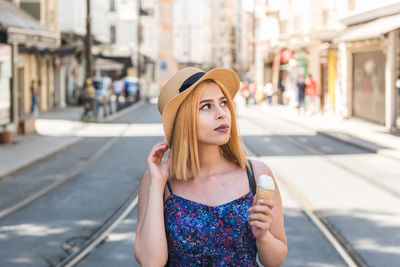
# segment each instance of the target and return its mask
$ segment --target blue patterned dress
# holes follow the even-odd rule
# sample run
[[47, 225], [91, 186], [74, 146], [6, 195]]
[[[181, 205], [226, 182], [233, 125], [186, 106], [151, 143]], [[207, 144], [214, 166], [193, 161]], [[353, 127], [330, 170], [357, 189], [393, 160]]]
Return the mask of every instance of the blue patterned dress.
[[170, 196], [166, 201], [164, 207], [164, 217], [168, 248], [168, 261], [166, 266], [258, 266], [256, 259], [257, 253], [256, 240], [251, 230], [248, 220], [250, 213], [248, 210], [251, 206], [253, 202], [253, 195], [251, 190], [243, 196], [228, 203], [214, 207], [188, 200], [173, 194], [170, 184], [167, 182], [168, 188], [170, 192]]

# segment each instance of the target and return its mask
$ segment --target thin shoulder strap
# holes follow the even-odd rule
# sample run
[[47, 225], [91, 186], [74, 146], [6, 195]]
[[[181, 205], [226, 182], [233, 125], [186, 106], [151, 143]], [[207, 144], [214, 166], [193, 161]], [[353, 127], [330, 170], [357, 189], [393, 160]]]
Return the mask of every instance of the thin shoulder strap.
[[252, 192], [253, 195], [257, 194], [256, 193], [256, 183], [253, 170], [252, 164], [250, 160], [248, 160], [248, 162], [250, 167], [249, 169], [246, 165], [246, 170], [249, 182], [250, 188]]
[[173, 194], [172, 189], [168, 180], [167, 179], [167, 183], [166, 181], [170, 194], [172, 195]]

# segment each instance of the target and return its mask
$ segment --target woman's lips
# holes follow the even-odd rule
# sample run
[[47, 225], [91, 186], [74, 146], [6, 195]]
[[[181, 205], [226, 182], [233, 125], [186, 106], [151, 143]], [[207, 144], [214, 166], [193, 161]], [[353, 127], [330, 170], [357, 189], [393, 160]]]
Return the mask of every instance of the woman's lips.
[[229, 127], [230, 129], [229, 125], [225, 124], [224, 125], [220, 125], [219, 127], [214, 130], [220, 132], [225, 132], [229, 131]]

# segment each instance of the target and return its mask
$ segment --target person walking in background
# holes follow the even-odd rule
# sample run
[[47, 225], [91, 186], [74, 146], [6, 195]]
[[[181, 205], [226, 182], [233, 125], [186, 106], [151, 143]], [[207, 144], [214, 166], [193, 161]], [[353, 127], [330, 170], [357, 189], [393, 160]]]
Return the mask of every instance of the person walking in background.
[[297, 87], [298, 91], [298, 103], [297, 107], [300, 113], [303, 109], [304, 111], [305, 103], [305, 90], [306, 86], [303, 75], [299, 74], [298, 73], [298, 78], [296, 82]]
[[[152, 149], [147, 159], [148, 171], [144, 174], [139, 191], [138, 214], [135, 245], [135, 257], [142, 266], [257, 266], [257, 252], [260, 262], [265, 266], [281, 266], [287, 254], [287, 244], [284, 226], [281, 196], [277, 184], [272, 199], [256, 199], [254, 194], [259, 175], [266, 174], [273, 177], [271, 170], [262, 162], [254, 160], [248, 161], [237, 128], [237, 121], [232, 100], [239, 89], [239, 79], [236, 73], [229, 69], [215, 69], [205, 72], [196, 68], [189, 67], [179, 71], [171, 78], [162, 89], [158, 99], [158, 108], [162, 116], [166, 142], [157, 143]], [[166, 163], [162, 159], [169, 148], [170, 149]]]
[[306, 113], [310, 113], [308, 114], [313, 115], [317, 114], [318, 108], [318, 99], [317, 82], [312, 78], [312, 74], [309, 74], [308, 78], [305, 80], [306, 88]]
[[273, 89], [272, 83], [271, 82], [267, 82], [264, 87], [263, 90], [266, 101], [269, 106], [272, 105], [272, 99], [275, 93]]
[[250, 83], [249, 88], [249, 101], [251, 104], [255, 104], [257, 103], [256, 94], [258, 89], [257, 87], [257, 83], [254, 81]]
[[34, 115], [37, 115], [38, 113], [37, 109], [38, 101], [38, 93], [39, 91], [37, 86], [36, 85], [35, 80], [33, 80], [32, 79], [30, 88], [31, 94], [31, 106], [30, 113]]
[[[122, 106], [120, 100], [120, 96], [124, 94], [124, 82], [120, 79], [116, 79], [116, 80], [112, 82], [112, 89], [114, 94], [116, 98], [116, 107], [118, 112], [120, 110]], [[126, 102], [126, 99], [125, 100]]]
[[247, 82], [245, 82], [242, 87], [241, 90], [241, 95], [244, 97], [246, 105], [250, 104], [249, 103], [249, 99], [250, 95], [249, 87]]
[[97, 116], [96, 112], [97, 108], [95, 106], [95, 89], [93, 85], [92, 80], [91, 78], [86, 78], [85, 82], [84, 101], [84, 112], [82, 116], [83, 117], [88, 116], [88, 115], [91, 111], [92, 116]]
[[282, 105], [283, 103], [283, 96], [285, 91], [284, 80], [283, 82], [283, 77], [280, 77], [278, 81], [278, 104]]

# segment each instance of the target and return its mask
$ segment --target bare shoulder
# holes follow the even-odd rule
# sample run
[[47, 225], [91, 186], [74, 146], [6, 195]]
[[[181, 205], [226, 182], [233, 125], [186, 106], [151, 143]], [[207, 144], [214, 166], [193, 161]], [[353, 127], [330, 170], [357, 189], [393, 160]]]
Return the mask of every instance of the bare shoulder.
[[263, 174], [266, 174], [270, 176], [274, 179], [275, 179], [271, 170], [268, 166], [268, 165], [263, 162], [259, 160], [251, 159], [252, 167], [253, 165], [253, 170], [256, 182], [258, 182], [258, 177]]

